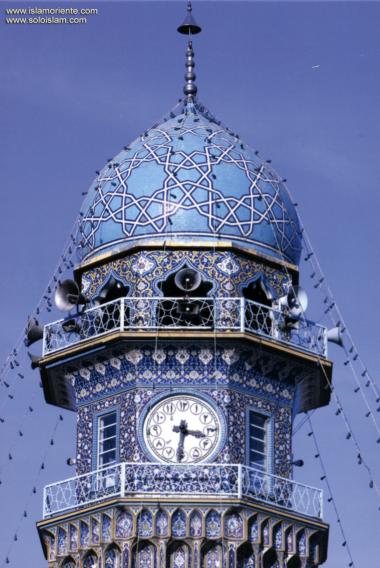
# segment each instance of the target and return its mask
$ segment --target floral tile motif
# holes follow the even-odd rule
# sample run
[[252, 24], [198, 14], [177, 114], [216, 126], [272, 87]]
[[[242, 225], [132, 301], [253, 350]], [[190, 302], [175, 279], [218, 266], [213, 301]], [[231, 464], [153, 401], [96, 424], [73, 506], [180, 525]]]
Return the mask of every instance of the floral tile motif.
[[137, 253], [109, 262], [85, 272], [82, 277], [83, 290], [89, 298], [96, 298], [112, 273], [116, 274], [123, 284], [128, 287], [130, 296], [140, 296], [142, 291], [145, 295], [162, 295], [158, 284], [170, 274], [175, 272], [184, 266], [194, 267], [202, 273], [204, 279], [213, 283], [213, 294], [242, 296], [242, 289], [255, 279], [262, 278], [267, 289], [271, 291], [275, 297], [281, 297], [287, 293], [289, 286], [289, 278], [285, 269], [268, 265], [229, 251], [217, 251], [177, 250], [163, 251], [156, 250]]

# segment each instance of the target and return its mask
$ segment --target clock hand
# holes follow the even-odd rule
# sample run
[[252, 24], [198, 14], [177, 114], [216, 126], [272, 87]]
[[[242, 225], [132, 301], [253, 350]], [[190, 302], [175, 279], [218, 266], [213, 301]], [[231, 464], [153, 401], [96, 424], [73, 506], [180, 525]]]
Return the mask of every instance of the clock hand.
[[187, 434], [190, 435], [191, 435], [197, 438], [202, 438], [206, 437], [206, 434], [198, 430], [187, 430]]
[[180, 462], [182, 461], [185, 455], [184, 450], [184, 444], [185, 438], [188, 434], [187, 426], [187, 422], [185, 420], [181, 420], [180, 424], [179, 426], [175, 426], [173, 427], [173, 431], [180, 434], [179, 441], [179, 442], [176, 453], [177, 461]]

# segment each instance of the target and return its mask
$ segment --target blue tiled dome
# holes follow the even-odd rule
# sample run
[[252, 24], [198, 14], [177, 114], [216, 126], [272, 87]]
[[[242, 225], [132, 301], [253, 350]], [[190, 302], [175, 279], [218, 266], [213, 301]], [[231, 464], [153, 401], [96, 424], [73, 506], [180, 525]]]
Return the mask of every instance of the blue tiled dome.
[[228, 240], [257, 252], [298, 264], [301, 250], [300, 228], [297, 214], [283, 183], [267, 162], [263, 163], [257, 155], [243, 144], [239, 138], [213, 118], [198, 102], [185, 104], [177, 113], [173, 112], [162, 123], [153, 127], [121, 152], [102, 169], [90, 188], [81, 213], [80, 252], [83, 261], [109, 251], [116, 252], [126, 247], [150, 241], [209, 242], [216, 240]]

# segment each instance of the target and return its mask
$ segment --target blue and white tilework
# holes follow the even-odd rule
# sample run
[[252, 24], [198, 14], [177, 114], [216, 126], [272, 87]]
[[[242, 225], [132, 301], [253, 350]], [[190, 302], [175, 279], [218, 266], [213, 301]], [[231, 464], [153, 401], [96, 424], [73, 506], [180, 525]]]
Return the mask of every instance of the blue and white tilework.
[[136, 253], [108, 262], [84, 272], [82, 276], [82, 292], [90, 299], [96, 299], [110, 278], [113, 277], [122, 282], [128, 289], [128, 296], [134, 297], [161, 296], [160, 284], [171, 274], [176, 272], [184, 266], [192, 267], [200, 272], [204, 280], [213, 283], [209, 296], [240, 297], [244, 288], [257, 279], [262, 279], [267, 290], [275, 297], [285, 296], [289, 290], [290, 280], [286, 269], [279, 267], [273, 267], [267, 263], [253, 260], [244, 256], [228, 251], [198, 250], [178, 250], [162, 251], [156, 250]]

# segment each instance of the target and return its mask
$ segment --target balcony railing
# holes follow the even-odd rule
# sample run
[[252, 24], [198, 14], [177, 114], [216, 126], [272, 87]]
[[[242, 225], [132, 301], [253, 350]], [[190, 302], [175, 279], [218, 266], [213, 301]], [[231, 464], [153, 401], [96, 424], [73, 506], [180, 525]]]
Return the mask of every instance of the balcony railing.
[[222, 500], [226, 498], [248, 498], [309, 517], [322, 518], [323, 496], [322, 490], [301, 484], [289, 479], [273, 475], [239, 464], [212, 464], [200, 465], [144, 463], [122, 463], [49, 485], [44, 488], [43, 517], [47, 518], [60, 513], [77, 509], [115, 497], [132, 497], [201, 498]]
[[323, 357], [327, 355], [326, 328], [301, 317], [297, 319], [291, 317], [284, 312], [243, 298], [168, 298], [160, 297], [138, 298], [125, 297], [84, 311], [73, 316], [45, 325], [44, 330], [43, 354], [46, 355], [80, 343], [86, 340], [97, 338], [116, 331], [121, 331], [192, 330], [221, 332], [236, 331], [245, 332], [290, 345], [303, 351], [311, 352]]

